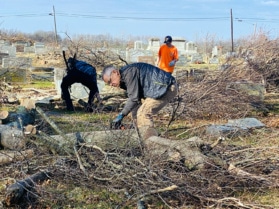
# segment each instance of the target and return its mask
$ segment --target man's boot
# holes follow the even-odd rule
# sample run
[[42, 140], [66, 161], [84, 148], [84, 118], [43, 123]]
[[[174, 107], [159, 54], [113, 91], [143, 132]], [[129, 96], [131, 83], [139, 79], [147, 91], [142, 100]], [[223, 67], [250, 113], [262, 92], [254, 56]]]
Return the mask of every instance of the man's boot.
[[68, 111], [74, 111], [74, 109], [71, 99], [70, 101], [66, 101], [67, 112]]

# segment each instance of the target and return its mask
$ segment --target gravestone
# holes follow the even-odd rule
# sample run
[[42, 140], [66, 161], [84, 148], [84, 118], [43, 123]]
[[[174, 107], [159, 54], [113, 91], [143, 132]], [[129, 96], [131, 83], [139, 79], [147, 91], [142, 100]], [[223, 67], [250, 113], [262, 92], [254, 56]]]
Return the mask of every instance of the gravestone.
[[189, 55], [197, 54], [197, 48], [195, 44], [196, 43], [191, 42], [187, 42], [186, 45], [186, 54]]
[[135, 41], [134, 44], [134, 48], [135, 50], [139, 49], [143, 49], [142, 41]]
[[177, 37], [173, 37], [173, 39], [172, 44], [178, 49], [176, 50], [180, 51], [183, 55], [186, 50], [186, 43], [185, 39]]
[[10, 41], [1, 39], [0, 42], [0, 46], [4, 45], [9, 46], [7, 45], [11, 45]]
[[32, 65], [32, 60], [31, 58], [23, 57], [10, 57], [6, 58], [3, 58], [2, 61], [2, 67], [5, 68], [14, 68], [27, 69], [31, 67]]
[[8, 53], [10, 57], [16, 57], [16, 48], [15, 46], [7, 45], [4, 45], [0, 46], [0, 52], [3, 53]]
[[15, 47], [16, 47], [16, 52], [24, 52], [24, 47], [26, 46], [30, 46], [30, 43], [25, 41], [16, 41], [16, 42], [11, 45]]
[[153, 56], [138, 56], [138, 62], [142, 62], [147, 63], [153, 65], [155, 65], [155, 60]]
[[45, 48], [45, 44], [44, 43], [36, 42], [34, 45], [36, 55], [37, 54], [43, 54], [47, 53], [47, 49]]
[[[71, 90], [70, 94], [72, 99], [88, 99], [89, 91], [89, 89], [80, 83], [73, 83], [75, 84], [71, 85]], [[65, 69], [63, 68], [55, 68], [54, 71], [54, 79], [55, 87], [57, 94], [57, 95], [61, 95], [61, 85], [63, 77], [66, 75]], [[97, 80], [97, 85], [100, 93], [100, 95], [105, 85], [103, 81], [98, 79]]]
[[203, 63], [203, 58], [201, 54], [197, 53], [196, 54], [192, 54], [191, 59], [191, 63]]
[[176, 64], [176, 66], [182, 67], [186, 67], [188, 62], [187, 56], [184, 55], [180, 55], [179, 58], [179, 60]]
[[160, 47], [160, 39], [158, 38], [152, 38], [148, 40], [148, 45], [147, 50], [154, 51], [158, 52], [158, 51]]
[[139, 57], [141, 57], [152, 56], [153, 58], [153, 53], [152, 51], [140, 50], [128, 49], [130, 50], [126, 50], [126, 60], [129, 62], [133, 62], [131, 63], [137, 62], [139, 61]]
[[212, 64], [219, 64], [219, 59], [217, 57], [213, 57], [209, 59], [209, 63]]
[[9, 56], [9, 54], [8, 53], [4, 53], [0, 52], [0, 64], [2, 67], [2, 59], [4, 58], [8, 58]]
[[25, 46], [24, 49], [24, 53], [35, 53], [35, 49], [34, 46]]
[[212, 50], [212, 58], [215, 57], [219, 57], [220, 53], [219, 52], [219, 47], [218, 46], [214, 46]]
[[206, 129], [206, 134], [212, 137], [221, 137], [219, 136], [227, 137], [229, 138], [247, 134], [251, 129], [257, 129], [265, 127], [265, 124], [255, 118], [242, 118], [238, 119], [230, 119], [226, 124], [216, 125], [209, 125]]

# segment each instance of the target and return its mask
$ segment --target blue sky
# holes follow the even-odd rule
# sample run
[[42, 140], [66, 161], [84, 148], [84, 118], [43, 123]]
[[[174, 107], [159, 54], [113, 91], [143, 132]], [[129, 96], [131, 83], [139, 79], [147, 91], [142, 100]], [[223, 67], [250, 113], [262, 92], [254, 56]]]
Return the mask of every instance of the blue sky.
[[0, 29], [18, 31], [26, 33], [32, 33], [38, 31], [54, 31], [54, 17], [49, 14], [53, 12], [53, 5], [55, 9], [57, 32], [61, 37], [66, 31], [68, 35], [72, 36], [80, 34], [90, 34], [94, 35], [103, 34], [109, 34], [115, 37], [121, 37], [126, 38], [130, 36], [151, 36], [162, 38], [167, 35], [184, 38], [189, 41], [199, 40], [209, 36], [214, 37], [219, 40], [230, 40], [231, 36], [231, 10], [232, 8], [233, 26], [233, 35], [234, 39], [245, 37], [254, 33], [255, 30], [262, 30], [268, 32], [271, 37], [278, 37], [279, 31], [279, 0], [170, 0], [64, 0], [0, 0]]

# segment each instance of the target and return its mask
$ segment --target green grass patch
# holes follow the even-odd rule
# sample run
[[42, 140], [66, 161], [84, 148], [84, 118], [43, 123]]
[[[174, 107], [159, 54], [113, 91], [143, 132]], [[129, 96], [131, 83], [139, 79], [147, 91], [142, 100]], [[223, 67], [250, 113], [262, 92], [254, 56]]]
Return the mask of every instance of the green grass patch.
[[20, 85], [24, 88], [29, 88], [44, 89], [55, 89], [55, 85], [54, 82], [50, 81], [35, 81], [28, 83]]

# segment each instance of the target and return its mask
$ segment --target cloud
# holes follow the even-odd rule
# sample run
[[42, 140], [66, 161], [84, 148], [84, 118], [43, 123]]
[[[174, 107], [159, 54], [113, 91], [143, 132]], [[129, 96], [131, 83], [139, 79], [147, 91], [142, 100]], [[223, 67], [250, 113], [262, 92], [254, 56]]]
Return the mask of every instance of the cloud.
[[265, 0], [261, 2], [262, 4], [266, 5], [275, 6], [279, 6], [279, 1], [275, 0]]

